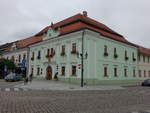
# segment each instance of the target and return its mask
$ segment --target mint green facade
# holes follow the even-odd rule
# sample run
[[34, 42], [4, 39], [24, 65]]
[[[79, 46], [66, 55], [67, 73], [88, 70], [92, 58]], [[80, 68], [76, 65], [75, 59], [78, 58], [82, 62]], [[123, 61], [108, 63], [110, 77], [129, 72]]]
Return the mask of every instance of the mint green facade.
[[[139, 80], [138, 74], [137, 55], [138, 51], [135, 47], [103, 36], [98, 33], [89, 30], [85, 30], [84, 41], [84, 52], [88, 52], [88, 57], [84, 61], [84, 83], [87, 84], [120, 84], [133, 83]], [[81, 53], [81, 47], [82, 41], [81, 43], [82, 33], [84, 31], [80, 31], [57, 37], [59, 34], [59, 32], [52, 30], [54, 29], [49, 29], [48, 33], [44, 37], [45, 40], [39, 43], [30, 46], [30, 59], [32, 56], [32, 52], [34, 52], [35, 54], [34, 62], [29, 59], [29, 75], [31, 72], [31, 68], [34, 68], [34, 77], [41, 78], [45, 79], [47, 66], [51, 66], [52, 68], [52, 77], [55, 77], [54, 76], [57, 71], [57, 64], [58, 66], [58, 77], [60, 81], [68, 82], [73, 83], [80, 83], [81, 73], [81, 59], [77, 58], [77, 55], [71, 54], [72, 44], [72, 43], [76, 43], [76, 48], [79, 53]], [[51, 59], [51, 62], [48, 62], [48, 60], [45, 56], [48, 48], [54, 48], [55, 52], [55, 56]], [[65, 50], [66, 54], [65, 56], [61, 56], [61, 49], [62, 45], [65, 45]], [[76, 66], [76, 76], [72, 76], [72, 66]], [[108, 54], [108, 56], [104, 56], [104, 46], [107, 46]], [[65, 76], [61, 75], [62, 70], [61, 66], [65, 66]], [[104, 67], [107, 67], [107, 71], [108, 75], [106, 78], [104, 75]], [[39, 50], [41, 53], [41, 59], [39, 60], [36, 58], [38, 53]], [[117, 51], [118, 57], [114, 58], [114, 48], [116, 48], [116, 53]], [[114, 76], [114, 68], [117, 68], [117, 77]], [[126, 62], [125, 57], [125, 51], [127, 51], [127, 55], [129, 59]], [[40, 68], [40, 73], [38, 76], [37, 73], [37, 68]], [[126, 67], [127, 73], [127, 77], [124, 76], [125, 72], [124, 71]], [[133, 53], [135, 58], [137, 60], [133, 61]]]
[[[137, 52], [138, 54], [137, 48], [134, 47], [111, 39], [106, 37], [104, 37], [96, 33], [90, 31], [90, 32], [87, 33], [86, 44], [87, 49], [90, 54], [89, 55], [89, 60], [88, 60], [85, 62], [89, 65], [88, 66], [86, 70], [86, 76], [87, 74], [89, 78], [94, 78], [100, 81], [96, 81], [96, 83], [99, 82], [102, 84], [105, 83], [122, 83], [131, 82], [135, 81], [139, 79], [138, 75], [137, 58]], [[105, 44], [107, 46], [108, 54], [108, 56], [104, 56], [104, 48]], [[104, 67], [105, 67], [109, 68], [107, 69], [108, 77], [105, 77], [104, 74]], [[118, 57], [116, 58], [114, 58], [114, 48], [116, 48], [117, 53]], [[129, 58], [130, 59], [126, 61], [125, 58], [125, 51], [127, 51], [127, 55]], [[117, 77], [114, 76], [114, 68], [117, 68]], [[124, 72], [125, 67], [127, 70], [127, 77], [125, 77]], [[136, 60], [137, 61], [133, 61], [133, 57], [132, 55], [134, 52], [134, 57]], [[135, 72], [132, 71], [135, 70]], [[96, 75], [94, 76], [91, 75]]]

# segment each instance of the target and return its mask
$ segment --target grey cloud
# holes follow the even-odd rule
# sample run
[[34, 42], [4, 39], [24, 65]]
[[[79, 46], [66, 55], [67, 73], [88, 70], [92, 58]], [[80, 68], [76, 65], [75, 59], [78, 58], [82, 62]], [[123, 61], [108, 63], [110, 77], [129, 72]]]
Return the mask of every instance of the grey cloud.
[[130, 41], [135, 43], [144, 45], [145, 46], [150, 48], [150, 34], [149, 29], [150, 31], [150, 24], [149, 22], [150, 18], [150, 14], [149, 16], [148, 12], [150, 9], [150, 1], [146, 0], [104, 0], [67, 0], [63, 1], [57, 0], [53, 1], [47, 0], [12, 0], [14, 1], [6, 0], [0, 0], [0, 16], [1, 14], [0, 29], [1, 32], [0, 37], [0, 43], [3, 43], [21, 39], [27, 37], [28, 37], [38, 32], [43, 28], [50, 24], [53, 20], [53, 22], [57, 22], [63, 19], [73, 15], [77, 13], [81, 13], [84, 10], [88, 11], [88, 15], [94, 19], [95, 19], [107, 25], [114, 30], [119, 33], [123, 35]]

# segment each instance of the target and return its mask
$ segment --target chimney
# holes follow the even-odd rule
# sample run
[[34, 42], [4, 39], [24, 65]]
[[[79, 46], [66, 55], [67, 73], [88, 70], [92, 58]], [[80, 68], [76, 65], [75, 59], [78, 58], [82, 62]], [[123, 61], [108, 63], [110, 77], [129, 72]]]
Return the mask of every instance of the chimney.
[[87, 16], [87, 11], [83, 11], [83, 16], [87, 17], [88, 15]]

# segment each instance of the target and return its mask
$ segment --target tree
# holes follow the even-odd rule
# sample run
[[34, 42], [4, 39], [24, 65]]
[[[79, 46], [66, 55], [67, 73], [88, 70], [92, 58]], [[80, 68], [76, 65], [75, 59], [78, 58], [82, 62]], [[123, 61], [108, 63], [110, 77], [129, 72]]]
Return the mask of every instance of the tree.
[[4, 70], [6, 65], [7, 67], [8, 72], [10, 70], [14, 70], [16, 66], [15, 66], [14, 62], [13, 62], [10, 60], [8, 60], [3, 58], [1, 59], [0, 60], [0, 76], [3, 76], [4, 74]]

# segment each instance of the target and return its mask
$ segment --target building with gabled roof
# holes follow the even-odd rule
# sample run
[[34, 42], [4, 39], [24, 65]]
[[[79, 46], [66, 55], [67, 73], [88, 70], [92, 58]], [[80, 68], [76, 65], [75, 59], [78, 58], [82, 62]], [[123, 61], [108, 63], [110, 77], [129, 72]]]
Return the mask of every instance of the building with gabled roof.
[[130, 42], [123, 36], [100, 22], [88, 17], [87, 12], [84, 11], [83, 14], [77, 14], [61, 21], [50, 25], [46, 27], [39, 32], [32, 36], [28, 38], [16, 41], [6, 45], [0, 46], [1, 55], [5, 58], [13, 60], [17, 64], [28, 62], [26, 66], [28, 69], [28, 76], [32, 75], [35, 77], [50, 80], [54, 79], [58, 79], [65, 82], [76, 83], [80, 83], [81, 81], [85, 84], [120, 84], [124, 85], [129, 84], [135, 84], [139, 83], [139, 81], [150, 77], [150, 64], [149, 66], [150, 49], [148, 49]]
[[27, 67], [27, 65], [26, 65], [28, 61], [28, 56], [29, 50], [28, 46], [35, 43], [42, 41], [42, 36], [34, 36], [20, 40], [7, 44], [4, 45], [0, 47], [1, 49], [2, 47], [2, 49], [1, 53], [3, 58], [11, 60], [17, 65], [15, 66], [22, 66], [20, 65]]
[[[30, 47], [29, 62], [29, 76], [31, 73], [35, 77], [41, 77], [49, 80], [53, 79], [57, 76], [59, 80], [67, 82], [80, 83], [83, 74], [84, 84], [134, 84], [139, 81], [138, 70], [138, 60], [137, 62], [138, 50], [137, 45], [134, 44], [125, 39], [122, 35], [110, 29], [110, 28], [103, 24], [88, 17], [86, 11], [82, 14], [78, 14], [63, 20], [57, 23], [53, 24], [53, 23], [45, 28], [35, 35], [36, 36], [43, 35], [43, 41], [29, 46]], [[82, 75], [82, 62], [81, 58], [83, 54], [84, 58], [84, 64], [83, 68], [84, 72]]]

